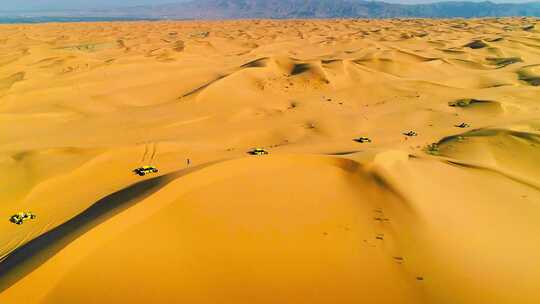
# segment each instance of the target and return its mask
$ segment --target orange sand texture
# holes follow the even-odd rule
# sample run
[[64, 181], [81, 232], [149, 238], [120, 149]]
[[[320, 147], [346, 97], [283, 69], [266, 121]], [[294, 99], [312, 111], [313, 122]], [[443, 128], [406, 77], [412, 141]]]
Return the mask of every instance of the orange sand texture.
[[[540, 32], [534, 19], [355, 20], [85, 23], [81, 24], [0, 25], [0, 303], [352, 303], [515, 304], [540, 303]], [[31, 211], [38, 217], [19, 226], [9, 222], [9, 216], [22, 211]], [[131, 170], [149, 164], [160, 168], [160, 173], [139, 177]], [[268, 150], [268, 156], [251, 156], [245, 153], [256, 146]], [[448, 104], [461, 99], [476, 99], [454, 106]], [[354, 142], [360, 136], [369, 137], [373, 142]], [[470, 128], [455, 127], [465, 122]], [[418, 136], [404, 136], [410, 130]]]

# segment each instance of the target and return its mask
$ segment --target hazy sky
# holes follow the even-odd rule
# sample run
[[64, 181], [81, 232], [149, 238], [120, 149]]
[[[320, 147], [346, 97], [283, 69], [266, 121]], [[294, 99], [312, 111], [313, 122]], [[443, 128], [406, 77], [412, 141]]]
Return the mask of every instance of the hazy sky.
[[70, 8], [68, 9], [87, 8], [116, 7], [129, 6], [155, 4], [173, 3], [180, 2], [185, 2], [190, 0], [89, 0], [15, 0], [0, 0], [0, 11], [5, 10], [16, 10], [47, 9], [63, 9]]
[[[37, 9], [40, 10], [47, 9], [84, 8], [117, 7], [138, 5], [145, 4], [156, 4], [180, 2], [184, 2], [189, 0], [90, 0], [92, 1], [84, 0], [0, 0], [0, 11], [25, 10]], [[385, 2], [404, 3], [416, 3], [435, 2], [439, 0], [384, 0]], [[531, 0], [496, 0], [492, 2], [531, 2]]]

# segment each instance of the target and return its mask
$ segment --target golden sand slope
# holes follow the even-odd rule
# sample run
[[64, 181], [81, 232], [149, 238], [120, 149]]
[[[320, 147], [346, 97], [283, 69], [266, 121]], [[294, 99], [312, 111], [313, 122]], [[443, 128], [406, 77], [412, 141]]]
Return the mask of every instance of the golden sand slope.
[[[490, 19], [486, 20], [355, 20], [93, 23], [0, 26], [0, 165], [4, 170], [0, 178], [0, 303], [483, 303], [540, 303], [540, 30], [523, 27], [536, 22], [532, 19]], [[32, 211], [38, 217], [19, 226], [7, 221], [11, 215], [21, 211]], [[140, 177], [131, 172], [142, 165], [157, 165], [160, 174]], [[245, 153], [253, 147], [265, 147], [271, 155], [256, 158]], [[373, 142], [354, 142], [360, 136], [369, 137]], [[410, 130], [418, 136], [404, 136]]]

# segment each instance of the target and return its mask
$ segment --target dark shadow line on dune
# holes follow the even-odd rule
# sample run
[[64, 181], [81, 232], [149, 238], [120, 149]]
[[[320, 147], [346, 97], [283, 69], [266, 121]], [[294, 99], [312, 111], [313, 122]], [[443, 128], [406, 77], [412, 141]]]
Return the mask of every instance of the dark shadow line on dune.
[[202, 91], [203, 90], [216, 82], [230, 75], [228, 74], [224, 75], [222, 75], [213, 80], [212, 80], [205, 84], [194, 89], [193, 90], [182, 95], [180, 98], [184, 98], [195, 94]]
[[[385, 174], [377, 171], [370, 168], [364, 164], [362, 164], [355, 160], [347, 158], [341, 158], [340, 156], [340, 160], [344, 161], [343, 165], [340, 168], [350, 173], [358, 173], [364, 178], [368, 179], [376, 185], [376, 189], [383, 192], [383, 193], [390, 194], [392, 198], [399, 200], [402, 204], [402, 205], [408, 212], [412, 213], [416, 212], [411, 202], [404, 193], [389, 180]], [[336, 156], [335, 154], [332, 156]]]
[[483, 166], [479, 164], [475, 164], [463, 162], [458, 160], [448, 158], [441, 160], [448, 164], [460, 167], [474, 169], [494, 173], [509, 179], [513, 181], [540, 191], [540, 186], [528, 181], [520, 176], [514, 175], [499, 169], [487, 167], [488, 166]]
[[304, 63], [294, 64], [292, 71], [291, 70], [291, 75], [298, 75], [308, 71], [312, 68], [310, 64]]
[[103, 198], [95, 203], [87, 209], [70, 220], [43, 234], [15, 250], [7, 256], [4, 260], [0, 262], [0, 292], [2, 292], [17, 282], [49, 259], [62, 249], [86, 232], [120, 212], [131, 207], [159, 190], [176, 179], [182, 176], [211, 165], [220, 161], [216, 161], [209, 163], [178, 171], [162, 176], [140, 182], [109, 195]]
[[265, 61], [269, 60], [269, 58], [267, 57], [262, 57], [264, 58], [259, 58], [246, 63], [240, 66], [242, 68], [251, 68], [266, 67], [267, 65]]
[[388, 181], [384, 176], [377, 172], [372, 171], [368, 174], [376, 184], [382, 189], [390, 193], [395, 197], [402, 202], [404, 207], [410, 212], [415, 212], [415, 209], [411, 203], [411, 200], [407, 198], [408, 197], [397, 188]]
[[483, 128], [479, 128], [475, 129], [462, 133], [454, 135], [447, 136], [438, 141], [437, 144], [440, 145], [457, 141], [463, 137], [467, 138], [478, 137], [484, 137], [495, 136], [499, 134], [507, 134], [507, 135], [523, 139], [529, 141], [533, 143], [540, 143], [540, 135], [534, 133], [523, 131], [517, 131], [508, 129], [492, 128], [487, 127]]
[[352, 151], [344, 151], [338, 152], [326, 153], [326, 155], [340, 156], [344, 156], [353, 154], [361, 152], [361, 150], [356, 150]]

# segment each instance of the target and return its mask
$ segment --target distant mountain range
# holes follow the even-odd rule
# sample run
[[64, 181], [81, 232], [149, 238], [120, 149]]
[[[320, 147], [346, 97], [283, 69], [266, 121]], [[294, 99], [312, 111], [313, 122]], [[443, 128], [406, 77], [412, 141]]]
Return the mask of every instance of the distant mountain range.
[[502, 4], [490, 2], [445, 2], [409, 5], [388, 3], [376, 1], [350, 0], [196, 0], [188, 2], [172, 4], [141, 6], [113, 9], [75, 10], [24, 13], [17, 16], [9, 15], [4, 17], [29, 19], [46, 17], [55, 18], [76, 18], [82, 20], [86, 18], [137, 19], [228, 19], [251, 18], [382, 18], [409, 17], [445, 18], [460, 17], [493, 17], [516, 16], [540, 16], [540, 2], [513, 4]]

